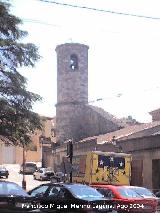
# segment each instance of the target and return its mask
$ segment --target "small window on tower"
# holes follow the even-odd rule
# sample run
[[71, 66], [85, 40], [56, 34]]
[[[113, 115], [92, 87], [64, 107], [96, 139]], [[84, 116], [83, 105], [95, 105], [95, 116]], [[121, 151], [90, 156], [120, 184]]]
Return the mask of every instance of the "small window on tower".
[[73, 54], [70, 56], [70, 67], [73, 71], [74, 70], [78, 69], [78, 59], [77, 55]]

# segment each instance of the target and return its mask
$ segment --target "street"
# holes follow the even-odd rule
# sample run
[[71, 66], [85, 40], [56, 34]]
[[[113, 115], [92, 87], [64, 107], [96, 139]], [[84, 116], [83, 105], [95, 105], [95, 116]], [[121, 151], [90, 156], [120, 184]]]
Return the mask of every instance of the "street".
[[[3, 178], [5, 179], [3, 180], [6, 180], [14, 182], [21, 186], [22, 186], [23, 175], [21, 174], [19, 174], [20, 165], [18, 164], [4, 164], [4, 166], [8, 169], [9, 173], [9, 175], [8, 179]], [[25, 175], [26, 185], [26, 191], [28, 191], [32, 189], [41, 184], [46, 183], [51, 181], [43, 181], [35, 180], [33, 179], [33, 175]], [[160, 210], [159, 210], [155, 213], [160, 213]]]
[[[4, 164], [4, 166], [8, 169], [9, 173], [9, 175], [8, 179], [3, 178], [6, 180], [14, 182], [21, 186], [22, 186], [23, 175], [21, 174], [19, 174], [20, 165], [18, 164]], [[33, 175], [25, 175], [26, 185], [26, 190], [28, 191], [37, 186], [43, 183], [46, 183], [50, 181], [43, 181], [35, 180], [33, 179]]]

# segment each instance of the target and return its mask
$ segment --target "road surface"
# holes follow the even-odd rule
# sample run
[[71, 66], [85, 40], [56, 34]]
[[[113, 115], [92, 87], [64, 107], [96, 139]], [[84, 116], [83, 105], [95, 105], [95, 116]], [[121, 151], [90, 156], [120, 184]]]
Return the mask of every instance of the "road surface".
[[[7, 180], [6, 178], [6, 180], [14, 182], [21, 186], [22, 186], [23, 175], [21, 174], [19, 174], [20, 166], [19, 164], [4, 164], [4, 165], [9, 171], [9, 176]], [[26, 189], [27, 191], [32, 189], [37, 186], [43, 183], [46, 183], [50, 181], [43, 181], [35, 180], [33, 179], [33, 175], [25, 175], [26, 185]]]

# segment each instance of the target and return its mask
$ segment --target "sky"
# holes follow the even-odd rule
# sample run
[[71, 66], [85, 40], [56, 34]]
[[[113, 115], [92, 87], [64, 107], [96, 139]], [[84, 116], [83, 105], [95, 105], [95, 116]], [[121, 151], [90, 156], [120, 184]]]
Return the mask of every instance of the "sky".
[[[89, 77], [88, 84], [89, 100], [91, 104], [102, 108], [106, 111], [119, 118], [130, 116], [141, 122], [151, 122], [150, 111], [160, 108], [160, 34], [160, 15], [159, 10], [160, 4], [159, 0], [77, 0], [48, 0], [48, 1], [92, 8], [96, 8], [98, 10], [92, 10], [51, 3], [38, 0], [11, 0], [12, 5], [11, 9], [11, 13], [22, 19], [23, 23], [20, 28], [27, 31], [29, 35], [25, 38], [24, 42], [32, 42], [37, 46], [42, 57], [36, 64], [34, 68], [23, 68], [19, 70], [28, 80], [27, 89], [42, 96], [43, 101], [35, 104], [33, 110], [42, 115], [52, 117], [56, 115], [55, 106], [57, 99], [57, 80], [56, 76], [57, 68], [55, 47], [60, 44], [73, 42], [85, 44], [89, 46], [88, 72]], [[98, 99], [103, 99], [100, 101], [95, 101]]]

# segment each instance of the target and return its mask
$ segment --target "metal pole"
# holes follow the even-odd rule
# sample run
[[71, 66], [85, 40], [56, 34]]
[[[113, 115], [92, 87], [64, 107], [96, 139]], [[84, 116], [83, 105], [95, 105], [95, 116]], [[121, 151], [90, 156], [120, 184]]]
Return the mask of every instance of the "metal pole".
[[73, 152], [73, 141], [72, 140], [68, 143], [70, 143], [70, 163], [71, 167], [70, 178], [70, 183], [72, 183], [72, 166]]
[[43, 164], [43, 139], [41, 141], [41, 150], [42, 154], [41, 152], [42, 157], [41, 161], [42, 161], [41, 163], [43, 168], [44, 164], [43, 166], [44, 162]]
[[[70, 183], [72, 183], [72, 169], [71, 167], [70, 178]], [[72, 168], [72, 154], [70, 157], [70, 162]]]
[[26, 161], [25, 156], [25, 152], [24, 143], [23, 145], [23, 177], [22, 184], [22, 188], [26, 190], [26, 186], [25, 173], [25, 163]]
[[42, 164], [44, 164], [43, 159], [43, 144], [44, 136], [42, 134], [39, 139], [39, 141], [41, 149], [41, 167], [45, 166]]

